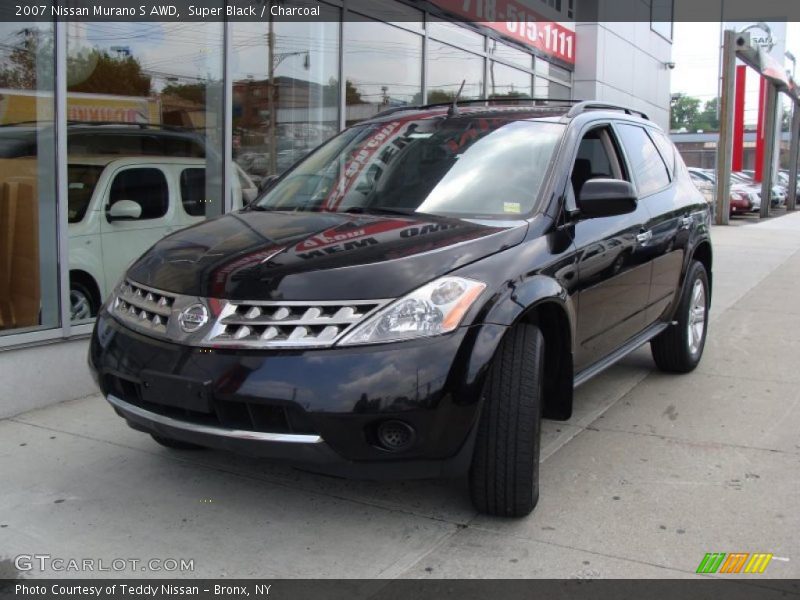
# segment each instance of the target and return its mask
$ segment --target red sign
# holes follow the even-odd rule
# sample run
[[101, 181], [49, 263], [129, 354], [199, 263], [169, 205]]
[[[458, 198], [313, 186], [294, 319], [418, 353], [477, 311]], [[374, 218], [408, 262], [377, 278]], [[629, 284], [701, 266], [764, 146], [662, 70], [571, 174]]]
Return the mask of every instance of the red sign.
[[474, 22], [478, 22], [497, 31], [501, 34], [570, 64], [575, 64], [576, 48], [575, 32], [556, 22], [548, 21], [522, 3], [514, 0], [432, 0], [432, 3], [449, 12]]

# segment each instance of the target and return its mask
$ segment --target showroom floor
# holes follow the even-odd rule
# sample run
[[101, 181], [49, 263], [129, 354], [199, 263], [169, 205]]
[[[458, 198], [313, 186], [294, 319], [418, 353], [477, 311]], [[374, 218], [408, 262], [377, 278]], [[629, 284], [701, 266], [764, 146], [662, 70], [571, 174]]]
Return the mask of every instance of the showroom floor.
[[768, 552], [775, 556], [763, 575], [740, 575], [758, 585], [784, 585], [766, 578], [800, 578], [800, 355], [800, 213], [756, 224], [750, 220], [714, 229], [715, 255], [712, 321], [705, 357], [697, 371], [687, 376], [669, 376], [656, 372], [646, 347], [578, 390], [575, 415], [569, 422], [544, 422], [541, 498], [534, 515], [517, 521], [477, 516], [470, 505], [463, 482], [366, 483], [317, 476], [219, 452], [175, 452], [160, 448], [146, 436], [129, 429], [97, 395], [0, 421], [0, 576], [15, 576], [14, 556], [41, 553], [67, 558], [194, 559], [194, 571], [184, 577], [337, 577], [360, 578], [435, 577], [690, 578], [707, 552]]

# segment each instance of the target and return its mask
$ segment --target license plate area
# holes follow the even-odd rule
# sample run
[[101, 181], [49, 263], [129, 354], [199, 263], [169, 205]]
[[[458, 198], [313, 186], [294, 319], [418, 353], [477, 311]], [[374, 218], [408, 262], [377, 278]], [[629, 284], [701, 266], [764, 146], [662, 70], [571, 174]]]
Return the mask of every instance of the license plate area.
[[211, 381], [202, 381], [182, 376], [165, 374], [151, 371], [142, 371], [141, 376], [141, 390], [142, 398], [145, 402], [209, 414], [213, 412], [211, 388]]

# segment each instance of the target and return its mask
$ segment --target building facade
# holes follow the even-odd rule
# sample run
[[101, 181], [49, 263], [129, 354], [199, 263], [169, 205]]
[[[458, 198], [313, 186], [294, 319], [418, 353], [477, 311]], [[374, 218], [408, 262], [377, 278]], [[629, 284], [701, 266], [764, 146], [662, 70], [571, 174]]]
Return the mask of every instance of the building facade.
[[[488, 8], [496, 3], [332, 0], [319, 3], [323, 16], [312, 21], [226, 22], [172, 22], [0, 23], [0, 399], [0, 417], [95, 391], [85, 367], [86, 339], [99, 306], [132, 261], [153, 243], [174, 230], [238, 208], [254, 197], [266, 179], [281, 172], [341, 130], [391, 107], [451, 101], [464, 83], [460, 98], [594, 98], [634, 105], [666, 126], [669, 95], [660, 70], [645, 82], [615, 71], [617, 61], [605, 55], [622, 52], [631, 69], [652, 71], [669, 52], [669, 40], [662, 23], [635, 23], [633, 36], [607, 25], [575, 22], [577, 0], [508, 0], [528, 24], [493, 20]], [[628, 0], [642, 6], [651, 0]]]

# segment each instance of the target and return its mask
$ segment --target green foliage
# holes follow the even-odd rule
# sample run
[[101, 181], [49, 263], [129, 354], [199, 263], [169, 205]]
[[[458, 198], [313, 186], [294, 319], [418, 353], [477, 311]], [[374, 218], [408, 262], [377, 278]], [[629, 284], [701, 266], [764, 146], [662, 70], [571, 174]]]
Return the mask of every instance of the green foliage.
[[109, 94], [131, 96], [149, 96], [151, 92], [151, 77], [143, 72], [141, 65], [136, 57], [128, 56], [111, 56], [106, 50], [94, 49], [78, 52], [68, 57], [67, 66], [68, 91], [75, 92]]
[[685, 129], [691, 132], [696, 131], [695, 124], [700, 113], [700, 99], [683, 94], [674, 94], [671, 99], [670, 108], [670, 130], [676, 130]]
[[206, 92], [207, 86], [205, 83], [175, 84], [171, 83], [162, 90], [162, 95], [172, 95], [204, 106], [206, 102]]
[[23, 90], [50, 89], [53, 85], [53, 40], [52, 36], [34, 28], [23, 28], [10, 36], [6, 42], [12, 48], [7, 57], [0, 65], [0, 87]]

